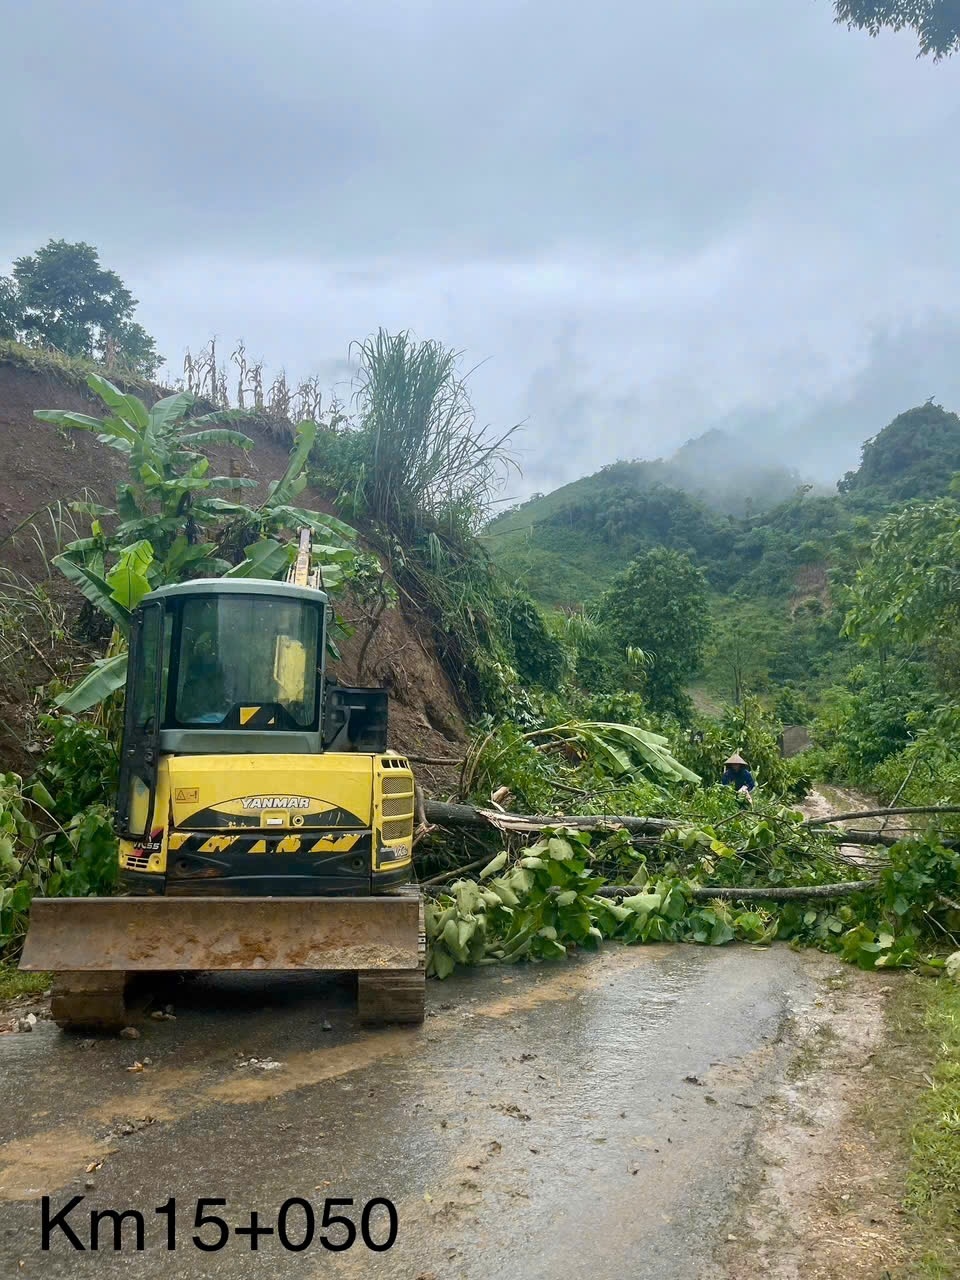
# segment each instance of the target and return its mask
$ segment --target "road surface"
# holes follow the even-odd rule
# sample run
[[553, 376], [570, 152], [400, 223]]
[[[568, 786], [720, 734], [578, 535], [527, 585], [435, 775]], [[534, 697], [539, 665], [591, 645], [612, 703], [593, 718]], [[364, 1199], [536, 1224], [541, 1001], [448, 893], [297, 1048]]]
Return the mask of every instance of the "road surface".
[[[225, 975], [205, 977], [176, 990], [175, 1020], [145, 1022], [140, 1039], [81, 1039], [41, 1022], [32, 1033], [0, 1037], [0, 1275], [34, 1277], [318, 1277], [545, 1280], [566, 1274], [601, 1280], [716, 1276], [713, 1253], [737, 1226], [737, 1201], [750, 1173], [750, 1142], [763, 1104], [790, 1061], [792, 1016], [815, 999], [818, 982], [836, 962], [786, 948], [618, 947], [553, 966], [486, 969], [428, 987], [428, 1018], [422, 1030], [360, 1031], [347, 987], [332, 980], [303, 975]], [[398, 1229], [393, 1247], [379, 1253], [363, 1244], [362, 1209], [373, 1198], [394, 1204]], [[300, 1197], [316, 1217], [313, 1242], [298, 1252], [285, 1247], [277, 1232], [280, 1206]], [[197, 1200], [221, 1197], [227, 1206], [206, 1206], [227, 1225], [207, 1224], [198, 1236], [209, 1244], [228, 1231], [223, 1248], [204, 1252], [193, 1243]], [[122, 1221], [119, 1252], [110, 1217], [99, 1218], [97, 1252], [91, 1251], [91, 1212], [132, 1210], [143, 1214], [143, 1251], [134, 1215]], [[354, 1206], [326, 1210], [353, 1218], [358, 1240], [347, 1250], [327, 1249], [346, 1240], [349, 1227], [322, 1224], [324, 1201], [351, 1198]], [[387, 1242], [390, 1212], [380, 1203], [367, 1211], [367, 1236], [375, 1246]], [[299, 1245], [307, 1228], [307, 1207], [292, 1202], [284, 1219], [288, 1245]], [[47, 1251], [41, 1250], [43, 1195], [53, 1222]], [[85, 1197], [59, 1222], [55, 1216], [76, 1196]], [[266, 1225], [274, 1234], [236, 1234]]]

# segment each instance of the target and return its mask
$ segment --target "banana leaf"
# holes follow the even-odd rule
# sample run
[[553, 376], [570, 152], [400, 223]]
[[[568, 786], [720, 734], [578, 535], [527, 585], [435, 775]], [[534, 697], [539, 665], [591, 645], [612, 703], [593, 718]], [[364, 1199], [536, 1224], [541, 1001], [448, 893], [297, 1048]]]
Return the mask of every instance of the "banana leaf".
[[186, 566], [208, 558], [216, 552], [216, 544], [210, 542], [191, 544], [184, 534], [180, 534], [173, 542], [164, 560], [162, 578], [164, 583], [177, 581], [182, 571]]
[[216, 476], [203, 479], [203, 484], [212, 489], [257, 488], [258, 482], [251, 477]]
[[700, 777], [677, 761], [667, 749], [668, 741], [664, 736], [651, 731], [623, 724], [595, 722], [587, 726], [599, 735], [617, 740], [631, 749], [657, 771], [675, 779], [697, 783], [701, 781]]
[[124, 687], [126, 679], [128, 654], [124, 652], [107, 659], [98, 660], [89, 672], [78, 684], [55, 699], [57, 705], [69, 712], [76, 714], [87, 710], [101, 702], [111, 694]]
[[130, 612], [113, 597], [113, 590], [106, 580], [82, 564], [77, 563], [70, 559], [68, 553], [63, 553], [53, 558], [53, 562], [72, 583], [77, 586], [86, 599], [110, 618], [125, 636], [129, 636]]
[[147, 431], [150, 426], [149, 415], [143, 402], [133, 395], [124, 393], [107, 379], [97, 374], [90, 374], [87, 379], [88, 386], [100, 397], [117, 416], [142, 431]]
[[252, 448], [254, 443], [251, 438], [239, 432], [221, 428], [216, 429], [206, 429], [180, 435], [180, 441], [185, 444], [204, 445], [221, 445], [225, 444], [234, 445], [246, 450]]
[[141, 540], [120, 550], [118, 563], [106, 574], [106, 581], [111, 588], [112, 598], [125, 609], [132, 612], [136, 608], [140, 601], [152, 588], [147, 575], [154, 558], [153, 547], [149, 541]]
[[285, 504], [271, 504], [265, 509], [274, 520], [280, 520], [292, 527], [308, 527], [312, 533], [325, 536], [331, 544], [351, 547], [357, 540], [357, 530], [334, 517], [320, 512], [310, 511]]
[[264, 539], [247, 547], [244, 552], [245, 560], [232, 568], [223, 576], [227, 578], [252, 578], [275, 579], [288, 568], [295, 553], [294, 544], [283, 544], [271, 539]]
[[304, 485], [295, 488], [296, 483], [302, 474], [316, 436], [317, 424], [311, 421], [302, 421], [296, 428], [295, 443], [283, 475], [272, 488], [264, 507], [271, 508], [284, 503], [301, 491]]
[[103, 423], [101, 419], [70, 411], [50, 410], [34, 410], [34, 417], [39, 420], [63, 427], [91, 431], [99, 433], [103, 430]]
[[592, 749], [619, 773], [629, 773], [636, 768], [636, 757], [655, 771], [671, 780], [699, 783], [702, 779], [675, 759], [667, 749], [668, 739], [654, 731], [612, 722], [590, 722], [572, 721], [529, 736], [553, 736], [579, 742]]
[[255, 417], [255, 411], [246, 409], [232, 408], [234, 409], [215, 410], [191, 420], [190, 425], [203, 429], [228, 423], [241, 422]]
[[196, 400], [195, 394], [187, 391], [183, 391], [157, 401], [150, 409], [149, 414], [155, 430], [163, 432], [176, 423], [192, 406]]

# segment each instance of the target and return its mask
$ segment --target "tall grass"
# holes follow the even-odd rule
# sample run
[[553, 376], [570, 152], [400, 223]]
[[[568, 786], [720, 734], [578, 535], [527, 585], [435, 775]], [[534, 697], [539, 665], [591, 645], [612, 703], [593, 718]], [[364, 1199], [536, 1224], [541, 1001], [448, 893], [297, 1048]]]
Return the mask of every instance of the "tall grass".
[[464, 378], [459, 373], [459, 354], [435, 341], [416, 342], [407, 331], [392, 335], [381, 329], [375, 336], [353, 346], [359, 361], [357, 404], [363, 441], [359, 487], [368, 517], [404, 536], [436, 527], [453, 536], [476, 534], [488, 518], [509, 467], [516, 465], [506, 446], [516, 427], [497, 435], [478, 427]]

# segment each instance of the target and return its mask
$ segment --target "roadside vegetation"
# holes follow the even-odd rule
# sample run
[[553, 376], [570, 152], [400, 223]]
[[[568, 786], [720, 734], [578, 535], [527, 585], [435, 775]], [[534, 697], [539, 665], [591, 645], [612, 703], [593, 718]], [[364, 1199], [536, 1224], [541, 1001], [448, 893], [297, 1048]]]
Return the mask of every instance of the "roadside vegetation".
[[925, 1035], [932, 1066], [929, 1088], [917, 1099], [906, 1204], [915, 1216], [919, 1259], [914, 1272], [918, 1280], [945, 1280], [956, 1273], [956, 1261], [960, 1244], [957, 1225], [960, 1220], [960, 985], [943, 983], [926, 985], [921, 995]]

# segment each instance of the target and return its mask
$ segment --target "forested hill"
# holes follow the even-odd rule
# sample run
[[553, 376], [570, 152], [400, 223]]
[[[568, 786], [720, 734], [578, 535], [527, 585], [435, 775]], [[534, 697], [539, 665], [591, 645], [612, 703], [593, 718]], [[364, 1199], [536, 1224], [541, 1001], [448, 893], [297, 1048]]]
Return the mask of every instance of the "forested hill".
[[927, 498], [947, 492], [953, 472], [960, 471], [960, 417], [929, 402], [901, 414], [863, 445], [860, 467], [844, 476], [833, 493], [804, 484], [799, 469], [759, 459], [737, 439], [715, 430], [687, 443], [667, 460], [616, 462], [547, 495], [537, 495], [491, 521], [484, 542], [495, 562], [546, 607], [566, 607], [595, 601], [612, 579], [637, 554], [656, 545], [684, 552], [702, 569], [714, 590], [750, 596], [786, 596], [817, 567], [834, 566], [853, 554], [872, 527], [875, 515], [914, 498]]

